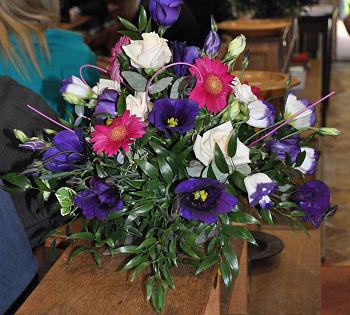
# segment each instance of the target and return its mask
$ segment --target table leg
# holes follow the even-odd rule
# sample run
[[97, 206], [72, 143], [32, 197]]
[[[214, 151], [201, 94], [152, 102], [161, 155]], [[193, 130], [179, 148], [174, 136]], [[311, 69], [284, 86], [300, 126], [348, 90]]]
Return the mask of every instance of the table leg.
[[[323, 65], [322, 74], [322, 96], [327, 95], [330, 91], [331, 72], [332, 58], [332, 41], [333, 21], [331, 17], [326, 21], [323, 27], [322, 33], [323, 37], [323, 56], [322, 61]], [[322, 103], [322, 126], [326, 126], [327, 120], [327, 115], [329, 104], [329, 98]]]

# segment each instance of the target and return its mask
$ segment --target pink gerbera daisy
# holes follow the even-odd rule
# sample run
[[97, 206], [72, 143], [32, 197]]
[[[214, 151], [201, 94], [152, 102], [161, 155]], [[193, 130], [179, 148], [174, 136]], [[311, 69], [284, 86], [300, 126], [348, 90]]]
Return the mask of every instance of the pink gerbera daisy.
[[190, 94], [189, 98], [197, 101], [200, 107], [206, 106], [209, 111], [215, 114], [219, 112], [227, 106], [227, 102], [228, 94], [232, 93], [232, 88], [229, 86], [234, 78], [235, 77], [228, 72], [228, 66], [223, 64], [219, 59], [211, 59], [205, 56], [204, 58], [196, 59], [195, 65], [202, 75], [203, 79], [203, 82], [201, 82], [199, 75], [195, 69], [191, 68], [190, 70], [191, 74], [197, 76], [197, 84]]
[[123, 51], [122, 47], [127, 45], [130, 44], [130, 38], [126, 36], [122, 36], [116, 43], [114, 48], [112, 48], [112, 55], [109, 61], [111, 63], [110, 64], [107, 70], [108, 70], [112, 79], [118, 82], [123, 82], [123, 79], [120, 74], [120, 66], [119, 59], [118, 59]]
[[130, 111], [126, 110], [121, 117], [117, 117], [110, 125], [95, 125], [95, 131], [92, 132], [92, 137], [91, 142], [94, 143], [93, 150], [98, 154], [103, 152], [108, 156], [112, 156], [116, 154], [121, 147], [126, 153], [129, 149], [129, 144], [134, 143], [135, 139], [142, 137], [145, 132], [145, 123], [138, 117], [134, 115], [130, 115]]

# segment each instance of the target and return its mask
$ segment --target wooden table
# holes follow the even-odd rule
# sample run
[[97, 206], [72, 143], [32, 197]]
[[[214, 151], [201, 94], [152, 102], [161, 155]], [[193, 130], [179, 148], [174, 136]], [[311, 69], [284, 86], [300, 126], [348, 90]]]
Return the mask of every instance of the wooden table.
[[[129, 280], [130, 274], [116, 271], [126, 257], [121, 255], [113, 257], [103, 257], [102, 267], [98, 268], [89, 254], [83, 254], [75, 259], [71, 264], [67, 266], [68, 249], [60, 258], [18, 311], [17, 314], [43, 315], [52, 314], [67, 314], [71, 315], [80, 314], [86, 314], [154, 315], [155, 313], [149, 303], [145, 301], [144, 278], [140, 278], [133, 283]], [[234, 298], [229, 294], [224, 297], [226, 301], [225, 306], [221, 305], [223, 288], [221, 284], [214, 290], [213, 284], [216, 273], [215, 268], [194, 277], [194, 269], [188, 266], [182, 265], [173, 273], [173, 278], [176, 285], [176, 291], [168, 290], [164, 314], [219, 315], [222, 307], [227, 314], [244, 314], [247, 306], [247, 279], [246, 248], [243, 242], [233, 244], [240, 261], [241, 268], [240, 275], [233, 285]]]
[[[287, 68], [290, 57], [295, 44], [294, 30], [292, 18], [284, 19], [242, 19], [225, 21], [217, 25], [222, 34], [223, 43], [221, 51], [226, 52], [227, 46], [233, 38], [241, 34], [245, 35], [247, 38], [247, 47], [251, 54], [249, 69], [254, 70], [285, 72]], [[239, 59], [237, 63], [237, 70], [240, 67], [241, 59]]]

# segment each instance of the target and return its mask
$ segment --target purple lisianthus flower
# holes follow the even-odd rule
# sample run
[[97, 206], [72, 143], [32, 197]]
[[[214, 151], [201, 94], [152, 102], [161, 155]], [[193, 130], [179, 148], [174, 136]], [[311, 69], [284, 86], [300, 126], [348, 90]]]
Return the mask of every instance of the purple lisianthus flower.
[[176, 132], [182, 135], [186, 133], [195, 127], [195, 119], [199, 111], [198, 103], [196, 101], [187, 99], [165, 99], [159, 99], [154, 102], [152, 110], [149, 115], [149, 122], [155, 126], [158, 129], [165, 132], [166, 137], [171, 138], [172, 132]]
[[300, 187], [298, 191], [291, 195], [291, 200], [299, 205], [300, 208], [305, 212], [305, 216], [303, 220], [312, 224], [318, 229], [324, 218], [330, 210], [330, 191], [327, 185], [321, 181], [316, 180], [306, 183]]
[[77, 168], [78, 165], [83, 163], [86, 161], [86, 157], [84, 153], [85, 146], [78, 131], [72, 132], [68, 130], [65, 130], [58, 133], [53, 139], [53, 143], [54, 147], [47, 150], [44, 154], [42, 161], [45, 168], [54, 172], [62, 172], [71, 171]]
[[290, 139], [280, 140], [273, 140], [268, 142], [267, 146], [268, 150], [272, 153], [276, 153], [277, 155], [277, 159], [283, 160], [287, 159], [286, 158], [287, 153], [290, 156], [292, 163], [295, 163], [298, 155], [300, 152], [299, 138], [288, 138]]
[[306, 156], [301, 166], [295, 168], [299, 170], [304, 174], [309, 175], [315, 174], [317, 166], [319, 158], [320, 157], [318, 152], [315, 149], [307, 147], [302, 147], [301, 150], [301, 152], [306, 152]]
[[[200, 58], [201, 54], [200, 50], [198, 47], [194, 46], [187, 46], [186, 42], [179, 42], [175, 41], [174, 43], [173, 41], [173, 47], [174, 63], [181, 62], [192, 64], [194, 63], [195, 59]], [[188, 67], [184, 65], [175, 65], [174, 69], [176, 76], [181, 77], [186, 76], [188, 73]]]
[[262, 100], [257, 100], [252, 102], [251, 101], [248, 105], [249, 113], [249, 119], [247, 122], [247, 124], [253, 127], [258, 128], [265, 128], [269, 127], [274, 124], [276, 111], [273, 105], [272, 105], [266, 101]]
[[43, 150], [48, 146], [46, 142], [42, 140], [38, 139], [34, 139], [36, 140], [31, 140], [19, 145], [19, 147], [33, 152], [39, 152]]
[[123, 203], [121, 199], [119, 190], [115, 187], [109, 185], [94, 176], [90, 181], [90, 188], [81, 192], [74, 197], [74, 202], [77, 207], [82, 210], [83, 215], [88, 219], [98, 218], [98, 219], [102, 220], [106, 219], [109, 213], [115, 211], [120, 211], [123, 207]]
[[183, 1], [181, 0], [151, 0], [149, 6], [150, 11], [152, 19], [156, 22], [159, 26], [168, 27], [172, 26], [177, 20], [180, 14]]
[[186, 180], [182, 182], [176, 187], [175, 192], [178, 196], [178, 209], [181, 216], [189, 220], [201, 221], [208, 224], [214, 223], [218, 220], [218, 216], [231, 212], [236, 205], [238, 201], [236, 198], [225, 192], [225, 186], [217, 180], [203, 178], [197, 179], [191, 178], [193, 179]]
[[215, 31], [213, 31], [211, 30], [207, 36], [204, 43], [203, 48], [205, 52], [208, 57], [213, 58], [217, 57], [219, 55], [221, 42], [219, 34]]
[[271, 194], [275, 191], [277, 186], [266, 174], [258, 173], [253, 175], [245, 177], [244, 182], [248, 193], [249, 203], [251, 207], [256, 207], [254, 206], [260, 205], [262, 209], [267, 210], [273, 207], [273, 204], [269, 196]]
[[94, 113], [94, 115], [103, 114], [108, 114], [112, 116], [112, 117], [116, 117], [117, 114], [116, 109], [116, 105], [119, 95], [117, 91], [112, 89], [105, 89], [98, 98]]

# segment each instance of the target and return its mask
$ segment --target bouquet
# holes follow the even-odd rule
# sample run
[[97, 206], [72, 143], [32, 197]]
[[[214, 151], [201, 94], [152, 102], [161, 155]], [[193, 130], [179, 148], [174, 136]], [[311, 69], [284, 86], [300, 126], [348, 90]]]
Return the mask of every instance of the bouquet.
[[[335, 208], [330, 207], [330, 192], [326, 184], [318, 180], [305, 182], [305, 175], [315, 174], [319, 153], [312, 147], [315, 136], [338, 136], [341, 132], [332, 128], [315, 128], [315, 107], [323, 99], [312, 104], [291, 94], [287, 98], [284, 113], [278, 113], [268, 101], [260, 98], [258, 89], [243, 82], [232, 74], [236, 59], [245, 49], [245, 38], [241, 35], [232, 41], [224, 58], [219, 60], [220, 39], [214, 22], [202, 49], [179, 42], [170, 43], [161, 36], [179, 17], [182, 1], [156, 0], [150, 2], [150, 20], [142, 7], [138, 25], [119, 19], [126, 29], [115, 46], [107, 70], [86, 64], [80, 70], [81, 78], [71, 77], [63, 80], [60, 92], [65, 100], [75, 106], [75, 113], [67, 120], [58, 122], [27, 105], [38, 114], [60, 126], [62, 131], [46, 130], [43, 136], [30, 138], [19, 130], [15, 131], [21, 147], [38, 153], [36, 159], [23, 172], [6, 174], [3, 178], [7, 190], [37, 190], [39, 204], [47, 203], [53, 210], [55, 204], [62, 215], [69, 221], [81, 220], [82, 230], [67, 237], [71, 240], [78, 240], [70, 254], [70, 260], [83, 253], [90, 253], [100, 266], [102, 253], [129, 255], [122, 270], [132, 270], [131, 280], [144, 273], [148, 275], [146, 287], [147, 296], [157, 313], [163, 309], [167, 289], [176, 287], [170, 272], [181, 263], [192, 264], [196, 275], [214, 266], [228, 287], [238, 272], [238, 259], [229, 242], [234, 238], [257, 244], [246, 226], [250, 224], [269, 223], [287, 223], [293, 228], [303, 228], [306, 222], [318, 228], [324, 219], [334, 213]], [[90, 66], [101, 71], [104, 76], [94, 88], [88, 86], [83, 77], [83, 69]], [[249, 64], [247, 55], [243, 58], [242, 73]], [[158, 31], [152, 31], [152, 20], [159, 25]]]

